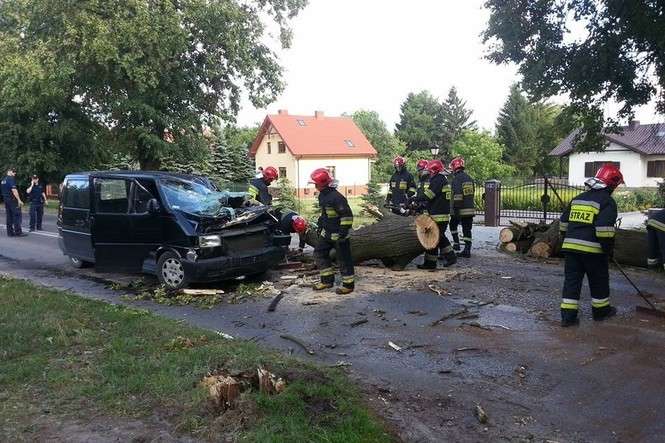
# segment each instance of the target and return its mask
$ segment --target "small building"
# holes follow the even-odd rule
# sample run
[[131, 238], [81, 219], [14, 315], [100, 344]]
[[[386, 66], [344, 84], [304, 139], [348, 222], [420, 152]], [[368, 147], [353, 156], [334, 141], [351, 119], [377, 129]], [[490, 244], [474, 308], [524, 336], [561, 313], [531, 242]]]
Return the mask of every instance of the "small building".
[[568, 160], [568, 180], [571, 185], [582, 185], [587, 178], [594, 176], [596, 171], [605, 163], [615, 163], [623, 173], [627, 187], [656, 187], [665, 177], [665, 124], [642, 124], [638, 121], [631, 121], [628, 126], [622, 127], [620, 133], [605, 133], [604, 136], [608, 143], [604, 151], [594, 152], [575, 152], [573, 143], [577, 130], [568, 135], [550, 154]]
[[285, 110], [281, 110], [275, 115], [267, 115], [250, 150], [250, 154], [255, 160], [256, 168], [272, 166], [278, 169], [280, 177], [286, 177], [297, 188], [299, 197], [313, 197], [313, 187], [308, 185], [312, 170], [323, 167], [328, 168], [338, 182], [340, 192], [348, 196], [361, 195], [367, 192], [367, 185], [371, 178], [371, 166], [378, 153], [350, 117], [326, 117], [322, 111], [316, 111], [314, 116], [303, 116], [291, 115]]

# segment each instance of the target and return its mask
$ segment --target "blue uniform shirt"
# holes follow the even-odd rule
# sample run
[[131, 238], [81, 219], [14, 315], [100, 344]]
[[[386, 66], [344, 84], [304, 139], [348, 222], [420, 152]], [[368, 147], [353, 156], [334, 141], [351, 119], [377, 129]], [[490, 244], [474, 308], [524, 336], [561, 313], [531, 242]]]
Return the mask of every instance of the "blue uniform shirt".
[[40, 205], [44, 203], [43, 200], [43, 195], [44, 189], [42, 185], [41, 184], [37, 184], [32, 186], [32, 189], [28, 196], [29, 201], [34, 205]]
[[2, 195], [5, 201], [12, 200], [16, 200], [12, 192], [12, 189], [16, 189], [16, 183], [14, 177], [9, 176], [5, 176], [0, 183], [1, 187]]

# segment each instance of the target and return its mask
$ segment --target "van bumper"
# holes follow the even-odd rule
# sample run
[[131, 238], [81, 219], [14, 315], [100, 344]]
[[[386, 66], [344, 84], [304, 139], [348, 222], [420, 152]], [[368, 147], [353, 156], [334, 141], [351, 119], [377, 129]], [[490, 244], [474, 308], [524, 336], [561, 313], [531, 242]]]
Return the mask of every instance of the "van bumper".
[[200, 259], [195, 261], [183, 260], [183, 266], [188, 277], [193, 282], [208, 282], [221, 280], [241, 276], [261, 273], [266, 271], [283, 260], [285, 256], [284, 248], [278, 247], [271, 247], [265, 249], [260, 252], [249, 253], [241, 256], [225, 256], [206, 259]]

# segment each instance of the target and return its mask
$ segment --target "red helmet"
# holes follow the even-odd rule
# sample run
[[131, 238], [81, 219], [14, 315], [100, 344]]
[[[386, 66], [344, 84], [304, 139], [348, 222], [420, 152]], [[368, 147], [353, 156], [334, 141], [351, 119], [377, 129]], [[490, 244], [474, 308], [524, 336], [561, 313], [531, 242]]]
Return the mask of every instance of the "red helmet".
[[278, 178], [278, 172], [275, 167], [269, 166], [264, 169], [263, 168], [262, 175], [264, 180], [268, 183], [270, 183]]
[[299, 233], [303, 233], [307, 230], [308, 226], [308, 224], [306, 220], [302, 217], [298, 216], [294, 216], [292, 219], [292, 228], [294, 232]]
[[418, 171], [421, 171], [426, 169], [428, 164], [428, 161], [424, 159], [422, 159], [417, 162], [417, 166], [416, 166]]
[[429, 161], [426, 168], [430, 175], [432, 176], [436, 175], [440, 173], [444, 170], [444, 166], [443, 163], [439, 160], [432, 160], [430, 161]]
[[394, 158], [393, 163], [394, 166], [399, 168], [404, 167], [404, 166], [406, 163], [405, 159], [401, 156], [398, 156]]
[[606, 185], [611, 188], [615, 188], [625, 181], [624, 180], [623, 176], [618, 167], [611, 163], [607, 163], [600, 168], [595, 175], [596, 179], [603, 182]]
[[454, 171], [465, 168], [465, 161], [463, 157], [455, 157], [450, 163], [450, 169]]
[[312, 172], [310, 176], [311, 180], [310, 183], [312, 183], [318, 188], [322, 188], [332, 183], [334, 179], [327, 168], [318, 168]]

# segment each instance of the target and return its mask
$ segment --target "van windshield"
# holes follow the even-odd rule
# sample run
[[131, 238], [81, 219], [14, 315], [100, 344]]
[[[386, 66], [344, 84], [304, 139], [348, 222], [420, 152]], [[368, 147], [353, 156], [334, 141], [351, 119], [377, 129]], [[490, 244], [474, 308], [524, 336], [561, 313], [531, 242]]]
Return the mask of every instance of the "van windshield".
[[202, 184], [197, 182], [173, 178], [168, 178], [159, 180], [159, 182], [169, 208], [173, 210], [177, 210], [198, 215], [211, 216], [217, 216], [226, 209], [229, 202], [229, 198], [235, 196], [231, 193], [227, 192], [217, 192]]

